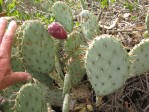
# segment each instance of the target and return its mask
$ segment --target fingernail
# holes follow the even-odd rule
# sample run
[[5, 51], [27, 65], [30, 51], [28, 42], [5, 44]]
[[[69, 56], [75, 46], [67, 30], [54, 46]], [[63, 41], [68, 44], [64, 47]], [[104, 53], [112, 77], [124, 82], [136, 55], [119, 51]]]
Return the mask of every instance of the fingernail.
[[11, 21], [9, 24], [9, 26], [11, 29], [13, 25], [13, 29], [16, 29], [17, 23], [15, 21]]
[[16, 30], [17, 26], [16, 22], [15, 21], [11, 21], [9, 24], [6, 34], [7, 32], [8, 34], [12, 33], [12, 36]]
[[32, 77], [31, 76], [27, 76], [27, 81], [31, 81], [32, 79]]

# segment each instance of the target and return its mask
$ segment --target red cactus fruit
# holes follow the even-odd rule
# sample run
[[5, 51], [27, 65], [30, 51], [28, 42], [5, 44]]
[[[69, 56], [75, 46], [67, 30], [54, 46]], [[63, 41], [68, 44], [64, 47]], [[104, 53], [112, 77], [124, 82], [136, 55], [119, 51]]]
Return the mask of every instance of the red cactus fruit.
[[61, 24], [57, 22], [55, 22], [51, 23], [48, 27], [48, 31], [54, 38], [61, 39], [67, 39], [67, 33], [64, 28]]

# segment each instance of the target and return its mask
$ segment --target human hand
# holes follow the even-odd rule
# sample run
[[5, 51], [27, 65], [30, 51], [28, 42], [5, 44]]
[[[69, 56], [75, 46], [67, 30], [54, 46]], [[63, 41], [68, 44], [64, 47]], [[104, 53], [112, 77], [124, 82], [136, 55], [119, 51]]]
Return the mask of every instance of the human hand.
[[7, 22], [5, 18], [0, 18], [0, 90], [5, 89], [5, 88], [18, 82], [22, 82], [27, 80], [31, 80], [33, 78], [30, 75], [30, 74], [23, 72], [13, 72], [12, 68], [11, 67], [11, 51], [13, 40], [17, 26], [16, 22], [14, 21], [10, 22], [10, 23], [7, 30], [6, 31], [7, 23]]

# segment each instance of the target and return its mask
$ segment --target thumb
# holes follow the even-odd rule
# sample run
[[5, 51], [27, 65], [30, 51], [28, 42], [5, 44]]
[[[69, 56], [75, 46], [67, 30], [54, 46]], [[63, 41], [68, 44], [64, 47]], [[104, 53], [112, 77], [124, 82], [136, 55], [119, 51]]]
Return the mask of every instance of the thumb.
[[18, 82], [29, 81], [27, 80], [32, 80], [32, 78], [30, 74], [23, 72], [15, 72], [11, 75], [6, 76], [1, 82], [0, 85], [0, 90], [5, 89], [5, 88], [14, 84]]

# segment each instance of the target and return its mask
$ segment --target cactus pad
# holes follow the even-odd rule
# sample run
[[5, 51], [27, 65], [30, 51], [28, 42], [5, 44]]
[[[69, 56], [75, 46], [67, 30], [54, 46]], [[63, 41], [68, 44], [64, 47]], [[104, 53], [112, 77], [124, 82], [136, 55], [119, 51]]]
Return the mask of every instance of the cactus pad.
[[62, 110], [62, 112], [69, 112], [70, 102], [70, 97], [69, 93], [67, 93], [64, 98]]
[[27, 68], [26, 71], [32, 75], [32, 77], [39, 81], [41, 83], [48, 86], [53, 85], [53, 81], [51, 77], [47, 74], [44, 73], [44, 74], [40, 72], [38, 72], [34, 70], [30, 69], [32, 68]]
[[37, 85], [31, 84], [27, 84], [23, 86], [22, 86], [19, 92], [19, 93], [16, 98], [15, 105], [15, 112], [47, 112], [47, 106], [45, 100], [45, 98], [42, 91]]
[[134, 75], [140, 75], [145, 72], [148, 72], [149, 70], [149, 65], [148, 67], [149, 59], [149, 39], [144, 39], [130, 51], [129, 56], [130, 54], [130, 59], [132, 63], [131, 68], [131, 74]]
[[62, 107], [63, 102], [62, 91], [62, 90], [54, 86], [49, 88], [45, 87], [43, 91], [45, 92], [46, 97], [46, 101], [52, 105], [53, 106]]
[[69, 76], [70, 74], [71, 86], [73, 87], [77, 86], [79, 83], [80, 85], [80, 83], [83, 78], [85, 74], [85, 68], [84, 68], [82, 63], [81, 63], [80, 59], [74, 59], [76, 60], [72, 60], [68, 66], [68, 71], [67, 69]]
[[83, 33], [87, 39], [92, 39], [97, 35], [99, 34], [99, 25], [98, 27], [97, 19], [91, 12], [87, 10], [83, 10], [80, 14], [81, 20], [81, 28]]
[[100, 36], [95, 38], [89, 46], [89, 48], [86, 54], [86, 60], [85, 64], [87, 73], [89, 80], [90, 81], [93, 88], [94, 89], [97, 96], [102, 96], [110, 94], [114, 92], [118, 89], [122, 87], [127, 79], [129, 74], [130, 63], [129, 58], [127, 51], [123, 48], [122, 44], [115, 38], [109, 35], [102, 35]]
[[6, 112], [14, 112], [13, 106], [14, 108], [14, 102], [10, 101], [6, 101], [2, 104], [3, 108], [3, 111]]
[[70, 34], [68, 36], [67, 40], [65, 42], [65, 48], [64, 46], [65, 52], [66, 52], [68, 56], [73, 57], [79, 56], [77, 55], [80, 54], [80, 49], [79, 51], [80, 45], [82, 42], [82, 36], [80, 32], [75, 31]]
[[11, 56], [11, 62], [12, 68], [14, 72], [21, 71], [25, 71], [25, 68], [19, 56], [19, 53], [17, 53]]
[[29, 21], [29, 23], [26, 22], [24, 25], [26, 25], [25, 28], [23, 32], [23, 38], [21, 48], [20, 46], [21, 52], [22, 57], [23, 55], [23, 60], [25, 65], [31, 67], [33, 69], [42, 73], [48, 73], [53, 70], [54, 66], [54, 60], [55, 50], [54, 43], [53, 39], [49, 36], [48, 31], [45, 29], [43, 24], [39, 21]]
[[67, 6], [64, 2], [60, 1], [59, 1], [55, 2], [55, 3], [52, 8], [53, 13], [55, 17], [55, 20], [63, 25], [66, 30], [66, 31], [71, 32], [73, 28], [73, 18], [72, 13], [68, 5]]
[[9, 87], [4, 90], [3, 91], [2, 95], [7, 99], [9, 99], [13, 96], [19, 91], [21, 87], [24, 83], [19, 83], [15, 84]]

